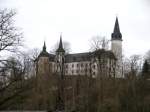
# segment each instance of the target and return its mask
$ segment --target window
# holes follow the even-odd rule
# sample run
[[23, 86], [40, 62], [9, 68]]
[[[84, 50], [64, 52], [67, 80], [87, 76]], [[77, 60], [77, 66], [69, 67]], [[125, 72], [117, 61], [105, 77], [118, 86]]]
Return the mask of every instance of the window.
[[79, 64], [77, 64], [77, 67], [79, 67]]
[[74, 64], [72, 64], [72, 68], [74, 68]]
[[76, 73], [78, 73], [78, 70], [76, 70]]
[[87, 69], [88, 64], [86, 62], [85, 66]]
[[95, 69], [95, 65], [93, 65], [93, 69]]
[[76, 59], [77, 58], [73, 57], [73, 60], [76, 61]]
[[66, 75], [68, 73], [67, 69], [66, 71]]
[[87, 73], [87, 69], [85, 69], [85, 73]]
[[68, 65], [66, 65], [66, 68], [68, 68]]

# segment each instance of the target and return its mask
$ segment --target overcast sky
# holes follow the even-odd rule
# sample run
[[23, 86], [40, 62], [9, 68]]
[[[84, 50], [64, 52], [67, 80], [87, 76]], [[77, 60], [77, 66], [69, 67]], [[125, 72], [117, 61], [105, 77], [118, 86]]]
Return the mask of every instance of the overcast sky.
[[115, 22], [116, 14], [119, 19], [120, 29], [122, 33], [123, 39], [123, 53], [127, 56], [134, 54], [143, 54], [149, 50], [150, 50], [150, 5], [149, 0], [0, 0], [0, 9], [7, 8], [17, 9], [16, 23], [18, 27], [22, 28], [24, 35], [25, 39], [25, 43], [28, 48], [42, 48], [44, 39], [46, 42], [48, 52], [54, 44], [58, 41], [62, 31], [63, 40], [68, 41], [71, 45], [72, 52], [85, 52], [89, 50], [90, 46], [89, 42], [92, 37], [98, 35], [102, 36], [106, 36], [107, 39], [111, 39], [111, 34], [113, 30]]

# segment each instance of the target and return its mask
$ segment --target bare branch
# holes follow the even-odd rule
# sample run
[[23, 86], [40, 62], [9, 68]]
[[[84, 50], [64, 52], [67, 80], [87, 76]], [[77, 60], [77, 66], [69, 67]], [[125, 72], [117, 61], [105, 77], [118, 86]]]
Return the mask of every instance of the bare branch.
[[15, 51], [17, 46], [21, 45], [21, 41], [23, 37], [22, 38], [22, 33], [18, 32], [18, 30], [14, 25], [14, 19], [13, 19], [16, 14], [16, 12], [12, 10], [9, 10], [11, 11], [4, 9], [6, 10], [0, 10], [0, 51], [7, 50], [5, 51], [13, 52]]
[[98, 36], [93, 37], [90, 41], [90, 48], [91, 46], [90, 50], [94, 51], [99, 49], [103, 49], [107, 50], [108, 49], [109, 41], [110, 40], [108, 40], [104, 37]]

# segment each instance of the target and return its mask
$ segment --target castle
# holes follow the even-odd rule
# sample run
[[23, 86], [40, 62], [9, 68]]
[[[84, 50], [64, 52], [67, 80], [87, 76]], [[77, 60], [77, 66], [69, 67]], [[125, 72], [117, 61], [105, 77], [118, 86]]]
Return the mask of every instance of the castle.
[[65, 50], [63, 47], [62, 37], [60, 37], [60, 40], [58, 49], [56, 50], [56, 54], [51, 54], [46, 51], [46, 46], [44, 41], [44, 44], [43, 49], [39, 55], [36, 61], [36, 73], [39, 74], [44, 74], [53, 73], [53, 74], [57, 73], [61, 75], [91, 75], [92, 77], [96, 77], [101, 73], [103, 73], [104, 76], [109, 77], [116, 77], [118, 78], [123, 77], [122, 60], [122, 35], [120, 31], [119, 24], [117, 16], [116, 19], [113, 33], [111, 35], [111, 50], [109, 50], [99, 49], [93, 52], [89, 52], [72, 54], [67, 54], [66, 55]]

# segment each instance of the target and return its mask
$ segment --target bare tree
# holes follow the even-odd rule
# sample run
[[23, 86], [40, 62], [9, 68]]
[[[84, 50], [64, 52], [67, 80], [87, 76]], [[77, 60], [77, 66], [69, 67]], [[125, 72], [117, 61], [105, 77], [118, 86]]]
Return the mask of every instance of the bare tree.
[[[2, 51], [16, 52], [18, 46], [20, 46], [22, 41], [22, 33], [20, 33], [14, 24], [14, 17], [16, 14], [16, 12], [12, 10], [8, 10], [6, 9], [4, 10], [0, 10], [0, 52], [2, 56], [3, 52]], [[1, 58], [0, 61], [0, 71], [4, 70], [3, 68], [5, 67], [3, 66], [6, 62], [7, 63], [8, 60], [7, 60], [3, 58]]]
[[109, 47], [109, 40], [108, 40], [104, 37], [98, 36], [93, 37], [90, 41], [90, 46], [91, 46], [90, 50], [94, 51], [99, 49], [103, 49], [107, 50]]
[[[11, 52], [16, 53], [18, 46], [21, 46], [22, 44], [22, 34], [17, 28], [14, 23], [14, 18], [16, 14], [16, 12], [12, 10], [3, 9], [5, 10], [0, 10], [0, 50], [1, 56], [5, 54], [6, 53]], [[19, 78], [23, 74], [24, 70], [24, 68], [20, 62], [21, 61], [16, 60], [13, 58], [9, 58], [9, 59], [5, 56], [0, 58], [0, 84], [1, 82], [0, 94], [4, 93], [7, 88], [15, 82], [16, 78]], [[6, 99], [2, 100], [1, 100], [0, 104], [3, 104], [5, 100]], [[13, 77], [14, 80], [10, 80], [10, 76]]]
[[125, 75], [125, 76], [129, 77], [127, 76], [131, 77], [134, 76], [135, 77], [141, 72], [142, 68], [143, 59], [142, 58], [140, 55], [134, 55], [130, 56], [130, 58], [124, 58], [123, 63], [123, 67]]
[[29, 57], [32, 61], [35, 61], [38, 57], [40, 53], [40, 50], [38, 48], [34, 48], [34, 49], [29, 50], [29, 52], [27, 53]]
[[12, 10], [9, 10], [11, 11], [4, 9], [6, 10], [0, 10], [0, 51], [3, 51], [4, 50], [13, 52], [16, 51], [17, 46], [20, 45], [21, 45], [22, 37], [22, 33], [20, 33], [14, 24], [14, 19], [13, 19], [16, 14], [16, 12]]
[[135, 74], [140, 71], [138, 70], [141, 70], [141, 56], [139, 55], [132, 55], [130, 58], [130, 66], [131, 72], [135, 73]]
[[123, 70], [124, 74], [127, 74], [131, 71], [130, 66], [130, 60], [127, 58], [123, 58]]

